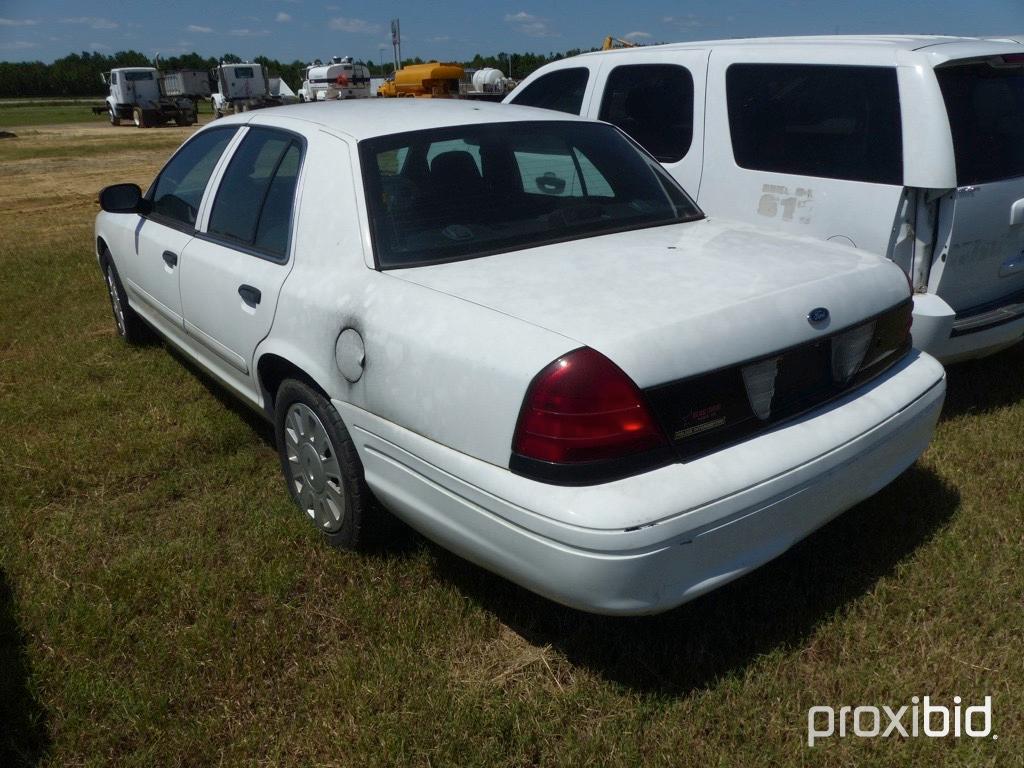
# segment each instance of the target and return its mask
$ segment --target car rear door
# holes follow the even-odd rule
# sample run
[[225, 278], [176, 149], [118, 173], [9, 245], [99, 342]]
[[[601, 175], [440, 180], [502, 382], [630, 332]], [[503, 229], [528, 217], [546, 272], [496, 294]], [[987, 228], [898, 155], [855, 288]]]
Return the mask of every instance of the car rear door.
[[1013, 300], [1015, 294], [1024, 293], [1024, 64], [1017, 55], [990, 57], [984, 60], [954, 61], [934, 70], [944, 98], [954, 144], [958, 186], [951, 200], [943, 203], [953, 206], [948, 246], [933, 272], [930, 287], [959, 314]]
[[256, 380], [251, 367], [256, 346], [270, 332], [279, 292], [292, 266], [293, 218], [305, 143], [299, 135], [278, 129], [249, 127], [228, 162], [218, 184], [203, 227], [185, 249], [181, 277], [181, 290], [185, 332], [209, 353], [207, 363], [241, 393], [256, 399]]

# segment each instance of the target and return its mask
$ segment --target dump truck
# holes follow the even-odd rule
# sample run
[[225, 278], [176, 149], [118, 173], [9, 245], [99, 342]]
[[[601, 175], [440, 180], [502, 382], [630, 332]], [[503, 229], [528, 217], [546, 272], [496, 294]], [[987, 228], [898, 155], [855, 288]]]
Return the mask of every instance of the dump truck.
[[161, 81], [163, 92], [170, 97], [179, 97], [186, 98], [192, 101], [194, 110], [198, 113], [198, 101], [209, 99], [212, 93], [209, 72], [203, 69], [181, 69], [162, 73]]
[[96, 114], [108, 114], [111, 125], [118, 126], [122, 120], [134, 122], [137, 127], [144, 128], [165, 124], [172, 121], [181, 126], [191, 125], [196, 122], [196, 112], [192, 101], [188, 98], [166, 94], [163, 89], [159, 71], [154, 67], [115, 68], [101, 76], [110, 89], [103, 106], [96, 106], [91, 109]]
[[377, 97], [452, 98], [459, 98], [459, 84], [464, 75], [464, 70], [460, 65], [434, 61], [429, 63], [409, 65], [398, 70], [393, 77], [386, 81], [378, 88]]

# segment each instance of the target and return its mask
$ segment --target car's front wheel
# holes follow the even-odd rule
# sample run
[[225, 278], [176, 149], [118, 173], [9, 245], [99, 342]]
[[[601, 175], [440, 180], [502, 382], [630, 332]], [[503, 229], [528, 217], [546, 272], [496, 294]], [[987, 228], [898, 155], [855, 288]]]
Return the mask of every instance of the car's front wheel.
[[146, 341], [149, 337], [149, 332], [147, 326], [128, 304], [127, 298], [120, 280], [109, 254], [105, 252], [102, 266], [116, 328], [118, 335], [129, 343], [136, 344]]
[[275, 408], [275, 434], [283, 473], [291, 497], [332, 546], [343, 548], [355, 548], [377, 538], [386, 524], [386, 515], [373, 497], [364, 479], [362, 466], [351, 438], [338, 412], [323, 394], [302, 381], [290, 379], [282, 383], [277, 394]]

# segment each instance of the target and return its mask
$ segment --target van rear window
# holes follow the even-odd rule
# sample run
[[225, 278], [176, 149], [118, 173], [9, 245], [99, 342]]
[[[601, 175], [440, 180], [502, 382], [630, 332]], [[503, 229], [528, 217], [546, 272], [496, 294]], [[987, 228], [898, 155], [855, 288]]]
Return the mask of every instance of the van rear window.
[[789, 174], [897, 185], [902, 184], [903, 174], [900, 106], [896, 70], [890, 67], [772, 64], [733, 64], [726, 71], [729, 124], [735, 160], [743, 168]]
[[948, 113], [954, 146], [958, 184], [962, 186], [1024, 176], [1024, 67], [1017, 65], [995, 66], [983, 63], [939, 67], [935, 70]]

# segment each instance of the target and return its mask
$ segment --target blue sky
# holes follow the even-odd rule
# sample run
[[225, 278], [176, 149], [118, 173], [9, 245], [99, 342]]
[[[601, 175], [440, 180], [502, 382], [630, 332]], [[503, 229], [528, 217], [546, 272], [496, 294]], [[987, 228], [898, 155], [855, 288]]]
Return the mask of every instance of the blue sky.
[[850, 2], [799, 0], [703, 0], [632, 3], [621, 0], [551, 0], [412, 2], [404, 0], [351, 2], [339, 0], [105, 0], [0, 0], [0, 60], [51, 60], [72, 51], [97, 50], [105, 53], [131, 48], [152, 55], [158, 52], [168, 55], [191, 51], [214, 56], [229, 52], [248, 58], [262, 53], [283, 60], [323, 58], [333, 55], [351, 55], [357, 58], [390, 59], [389, 18], [401, 17], [405, 57], [468, 59], [476, 52], [523, 51], [545, 52], [596, 46], [608, 33], [646, 43], [742, 36], [794, 34], [909, 32], [976, 35], [1024, 33], [1024, 0], [857, 0]]

